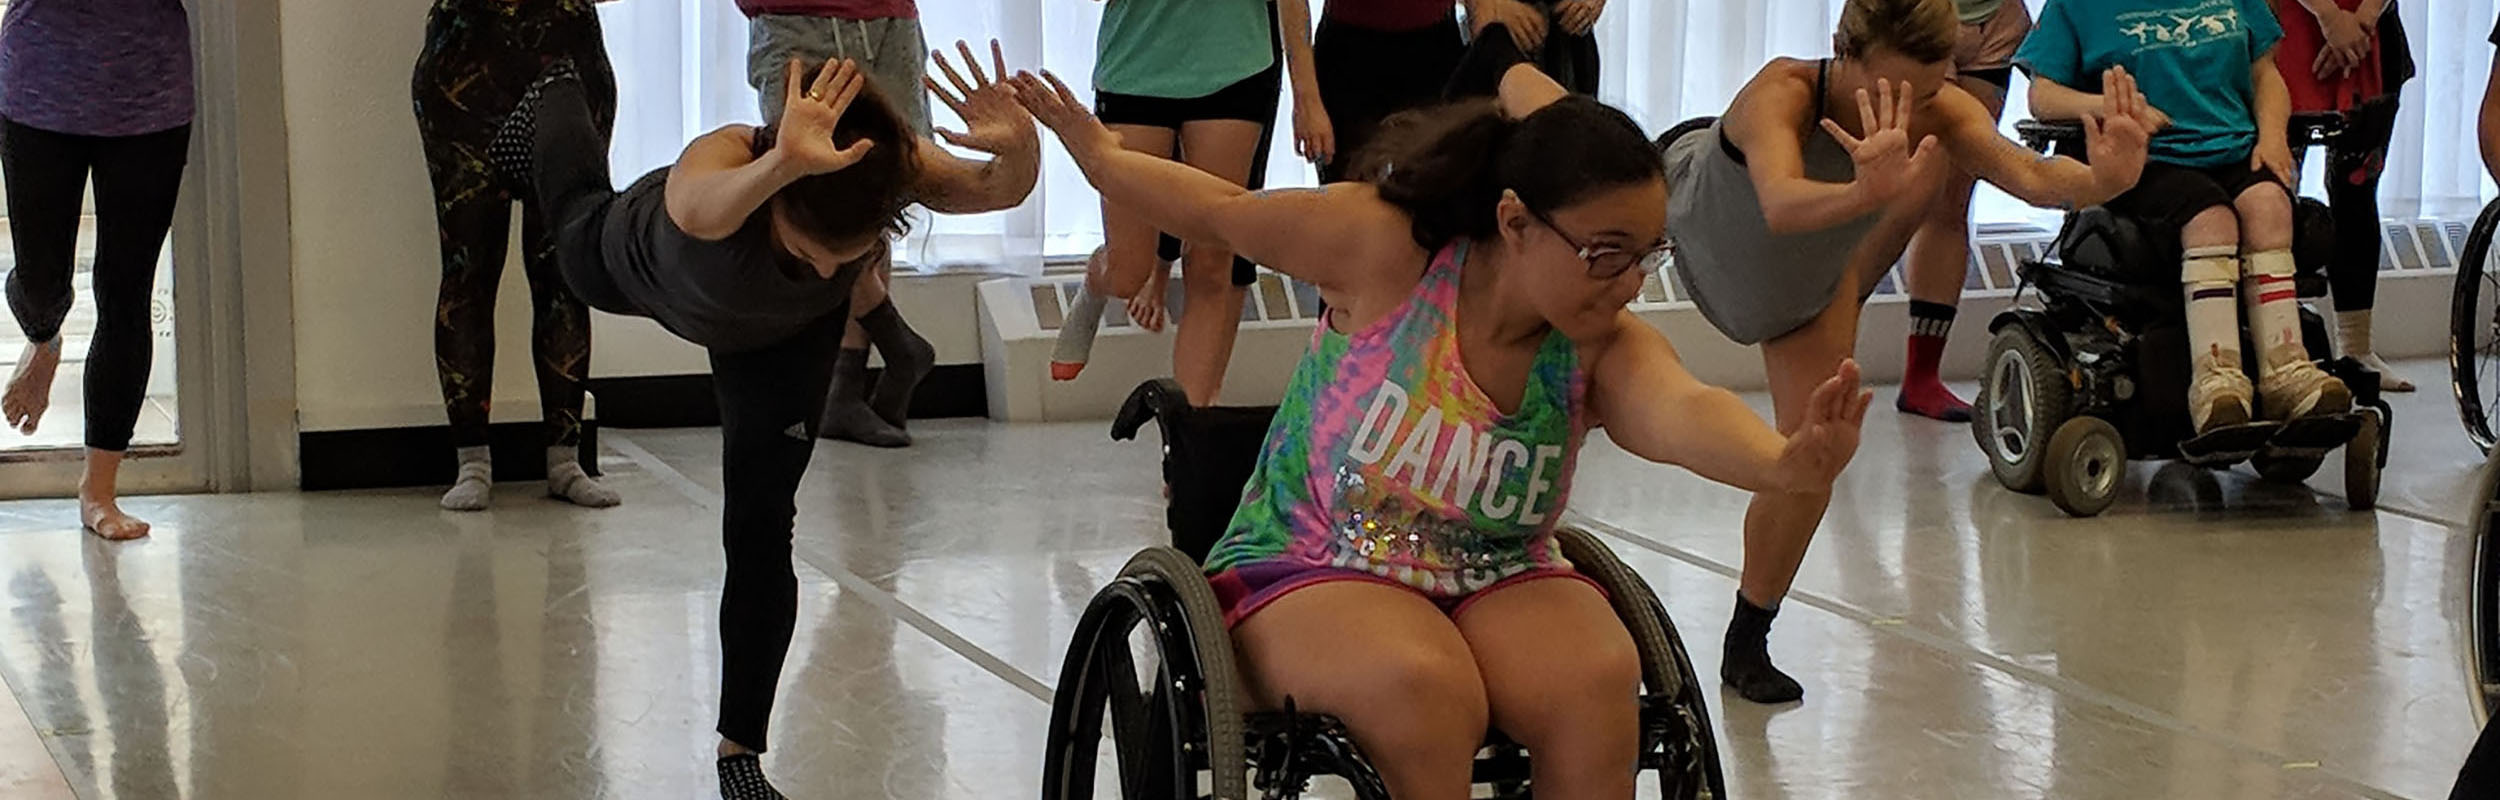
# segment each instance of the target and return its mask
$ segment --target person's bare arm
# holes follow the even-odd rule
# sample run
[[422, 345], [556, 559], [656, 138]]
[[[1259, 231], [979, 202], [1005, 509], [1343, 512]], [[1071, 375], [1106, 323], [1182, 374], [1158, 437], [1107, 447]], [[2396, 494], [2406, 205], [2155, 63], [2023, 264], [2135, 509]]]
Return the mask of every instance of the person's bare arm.
[[875, 144], [864, 139], [844, 148], [835, 146], [831, 131], [865, 84], [865, 77], [849, 59], [827, 63], [810, 85], [799, 62], [794, 58], [787, 64], [785, 112], [773, 149], [759, 156], [754, 153], [754, 128], [730, 125], [691, 142], [669, 174], [663, 198], [670, 219], [686, 234], [699, 240], [716, 241], [733, 235], [780, 190], [803, 177], [837, 171], [857, 163]]
[[924, 140], [918, 151], [919, 183], [914, 193], [924, 206], [943, 213], [980, 213], [1014, 207], [1028, 197], [1037, 182], [1041, 144], [1030, 114], [1015, 100], [1013, 88], [1007, 84], [1003, 53], [995, 40], [991, 44], [996, 81], [983, 72], [967, 43], [957, 42], [972, 79], [968, 84], [942, 54], [933, 54], [935, 64], [953, 87], [952, 93], [932, 77], [924, 77], [926, 89], [953, 110], [968, 128], [964, 133], [940, 129], [936, 135], [950, 143], [993, 156], [985, 162], [960, 158]]
[[2273, 53], [2269, 51], [2252, 63], [2253, 109], [2257, 127], [2257, 144], [2251, 158], [2251, 169], [2265, 169], [2275, 173], [2285, 187], [2297, 187], [2298, 179], [2289, 145], [2289, 123], [2291, 108], [2288, 86], [2278, 70]]
[[[1347, 288], [1362, 276], [1349, 272], [1382, 260], [1348, 255], [1414, 248], [1406, 215], [1380, 199], [1368, 183], [1340, 183], [1325, 187], [1255, 192], [1185, 164], [1127, 149], [1056, 76], [1046, 72], [1039, 76], [1024, 72], [1013, 79], [1018, 100], [1059, 137], [1074, 160], [1105, 200], [1134, 211], [1156, 228], [1183, 240], [1221, 243], [1243, 257], [1328, 290]], [[1136, 280], [1137, 276], [1106, 276], [1115, 284]]]
[[1318, 87], [1312, 43], [1311, 0], [1276, 0], [1293, 102], [1292, 110], [1297, 154], [1316, 164], [1327, 164], [1336, 157], [1334, 127]]
[[1922, 182], [1923, 172], [1941, 167], [1946, 159], [1934, 136], [1925, 137], [1913, 151], [1908, 134], [1911, 93], [1906, 85], [1896, 94], [1888, 81], [1878, 81], [1880, 99], [1861, 90], [1857, 97], [1865, 138], [1854, 137], [1828, 118], [1819, 120], [1823, 129], [1851, 153], [1856, 178], [1847, 184], [1818, 181], [1806, 177], [1802, 142], [1794, 121], [1809, 117], [1820, 103], [1806, 83], [1766, 70], [1734, 101], [1722, 129], [1743, 154], [1769, 231], [1782, 234], [1825, 229], [1870, 213]]
[[2148, 155], [2147, 108], [2131, 77], [2115, 66], [2104, 73], [2103, 108], [2083, 120], [2091, 165], [2067, 157], [2045, 157], [2004, 138], [1986, 108], [1966, 93], [1950, 87], [1929, 105], [1945, 133], [1944, 139], [1959, 166], [2033, 206], [2070, 210], [2103, 203], [2135, 186]]
[[2496, 181], [2500, 181], [2500, 58], [2495, 58], [2487, 80], [2478, 120], [2478, 130], [2481, 154], [2488, 172]]
[[2046, 121], [2072, 121], [2080, 119], [2101, 107], [2103, 99], [2100, 95], [2082, 91], [2043, 77], [2032, 76], [2028, 97], [2031, 112], [2035, 118]]
[[1844, 363], [1836, 376], [1814, 392], [1807, 421], [1794, 436], [1782, 436], [1732, 392], [1697, 380], [1684, 366], [1668, 339], [1628, 311], [1618, 312], [1617, 330], [1593, 369], [1590, 401], [1612, 442], [1643, 459], [1681, 466], [1705, 478], [1750, 491], [1824, 491], [1854, 455], [1861, 423], [1872, 395], [1860, 390], [1855, 363]]

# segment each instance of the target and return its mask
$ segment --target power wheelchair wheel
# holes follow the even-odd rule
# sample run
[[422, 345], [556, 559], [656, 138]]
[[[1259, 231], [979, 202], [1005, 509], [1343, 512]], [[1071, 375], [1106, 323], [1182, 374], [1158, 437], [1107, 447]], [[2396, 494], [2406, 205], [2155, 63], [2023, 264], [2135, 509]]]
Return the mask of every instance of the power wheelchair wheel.
[[2500, 226], [2500, 200], [2484, 207], [2470, 231], [2459, 264], [2452, 295], [2449, 360], [2454, 393], [2467, 434], [2484, 454], [2489, 454], [2500, 437], [2495, 435], [2492, 414], [2500, 409], [2500, 262], [2496, 262], [2492, 242]]
[[[1091, 800], [1105, 712], [1111, 717], [1122, 796], [1130, 800], [1213, 797], [1222, 800], [1249, 798], [1243, 712], [1247, 706], [1235, 667], [1232, 642], [1216, 598], [1195, 560], [1174, 548], [1156, 547], [1140, 552], [1120, 571], [1120, 576], [1098, 593], [1080, 618], [1059, 679], [1048, 736], [1043, 793], [1044, 800]], [[1141, 632], [1156, 658], [1141, 673], [1134, 647]], [[1201, 770], [1209, 776], [1202, 791]]]
[[1999, 482], [2010, 490], [2037, 494], [2045, 489], [2045, 450], [2050, 438], [2069, 415], [2072, 390], [2057, 356], [2022, 323], [2005, 324], [1992, 337], [1972, 417], [1972, 432]]
[[2055, 505], [2070, 516], [2087, 517], [2098, 515], [2114, 501], [2117, 485], [2125, 473], [2127, 461], [2126, 445], [2115, 427], [2105, 420], [2090, 416], [2078, 416], [2061, 424], [2042, 451], [2048, 496]]

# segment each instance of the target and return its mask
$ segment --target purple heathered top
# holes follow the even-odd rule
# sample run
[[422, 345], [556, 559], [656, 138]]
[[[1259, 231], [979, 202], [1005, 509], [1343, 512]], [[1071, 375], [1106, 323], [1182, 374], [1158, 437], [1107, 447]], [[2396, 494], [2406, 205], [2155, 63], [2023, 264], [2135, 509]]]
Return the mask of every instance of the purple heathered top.
[[186, 9], [180, 0], [9, 0], [4, 17], [0, 15], [0, 117], [31, 127], [59, 133], [94, 136], [128, 136], [165, 131], [192, 122], [195, 106], [191, 38]]

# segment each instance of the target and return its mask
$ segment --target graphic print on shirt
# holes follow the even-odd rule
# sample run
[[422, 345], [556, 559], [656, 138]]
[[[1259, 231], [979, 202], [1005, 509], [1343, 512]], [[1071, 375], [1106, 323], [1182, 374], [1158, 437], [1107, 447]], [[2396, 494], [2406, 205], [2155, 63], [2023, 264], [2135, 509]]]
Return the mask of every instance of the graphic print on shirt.
[[2226, 41], [2236, 42], [2241, 30], [2240, 13], [2235, 0], [2206, 0], [2201, 4], [2154, 11], [2125, 12], [2115, 15], [2115, 22], [2121, 34], [2137, 41], [2136, 53], [2168, 48], [2193, 48]]

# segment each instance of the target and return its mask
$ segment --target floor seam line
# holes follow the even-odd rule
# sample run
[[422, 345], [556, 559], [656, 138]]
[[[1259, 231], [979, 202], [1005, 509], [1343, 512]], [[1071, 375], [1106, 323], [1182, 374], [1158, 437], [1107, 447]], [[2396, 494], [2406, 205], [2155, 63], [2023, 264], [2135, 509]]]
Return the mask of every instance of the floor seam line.
[[[841, 565], [837, 558], [831, 567], [800, 557], [794, 547], [793, 558], [823, 572], [842, 589], [862, 597], [885, 612], [1010, 685], [1044, 703], [1049, 703], [1053, 694], [1051, 687], [956, 633], [934, 619]], [[689, 500], [714, 512], [720, 511], [721, 496], [687, 476], [629, 438], [612, 431], [602, 433], [603, 444], [612, 447], [670, 485]]]
[[[1820, 593], [1792, 588], [1787, 597], [1877, 632], [1895, 636], [2061, 694], [2071, 696], [2147, 724], [2214, 743], [2224, 748], [2280, 765], [2304, 761], [2192, 725], [2172, 715], [2069, 678], [2040, 671], [1950, 637], [1909, 624], [1876, 624], [1885, 617]], [[1688, 549], [1661, 542], [1589, 514], [1575, 511], [1569, 517], [1614, 537], [1678, 561], [1733, 579], [1741, 579], [1741, 570]], [[2346, 789], [2381, 800], [2405, 800], [2404, 796], [2321, 766], [2314, 773]]]

